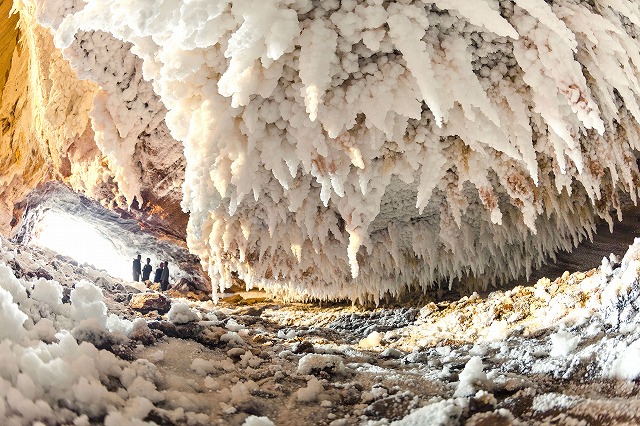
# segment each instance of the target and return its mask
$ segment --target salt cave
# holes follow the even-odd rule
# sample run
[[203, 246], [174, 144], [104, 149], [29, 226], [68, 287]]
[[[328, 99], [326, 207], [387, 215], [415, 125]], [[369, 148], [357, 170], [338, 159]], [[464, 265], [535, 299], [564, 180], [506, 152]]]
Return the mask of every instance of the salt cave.
[[637, 41], [640, 10], [636, 1], [481, 0], [470, 4], [461, 0], [405, 1], [345, 1], [273, 0], [262, 2], [17, 0], [12, 3], [19, 23], [11, 39], [19, 38], [3, 88], [4, 230], [10, 232], [11, 206], [41, 181], [60, 180], [109, 206], [129, 209], [137, 218], [173, 228], [200, 259], [216, 288], [224, 291], [237, 275], [249, 287], [265, 288], [289, 298], [377, 300], [383, 295], [450, 285], [477, 290], [525, 275], [561, 250], [569, 250], [593, 233], [598, 220], [612, 221], [637, 200], [640, 45]]
[[[640, 147], [640, 2], [627, 0], [0, 0], [0, 355], [0, 425], [206, 425], [259, 426], [311, 424], [336, 426], [640, 424], [640, 238], [638, 151]], [[126, 272], [135, 253], [171, 262], [171, 289], [163, 293], [155, 282], [130, 282]], [[100, 262], [111, 255], [116, 265]]]

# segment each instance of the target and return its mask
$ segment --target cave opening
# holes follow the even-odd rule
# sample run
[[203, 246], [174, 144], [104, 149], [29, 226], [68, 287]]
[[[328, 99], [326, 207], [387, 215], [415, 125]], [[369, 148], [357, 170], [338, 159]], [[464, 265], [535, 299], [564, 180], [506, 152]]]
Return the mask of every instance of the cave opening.
[[[117, 247], [114, 241], [104, 236], [97, 228], [86, 221], [68, 214], [54, 210], [48, 210], [41, 215], [35, 226], [29, 244], [51, 249], [62, 255], [68, 256], [81, 263], [86, 263], [92, 265], [96, 268], [105, 270], [111, 276], [127, 281], [131, 281], [131, 257], [129, 252], [124, 252], [122, 247]], [[152, 265], [156, 264], [156, 259], [152, 259]]]
[[153, 273], [160, 263], [168, 261], [170, 266], [170, 285], [174, 288], [211, 293], [210, 281], [200, 266], [200, 259], [189, 253], [184, 242], [171, 237], [150, 225], [139, 222], [126, 213], [120, 214], [103, 206], [99, 203], [73, 191], [63, 184], [50, 182], [32, 191], [17, 208], [22, 211], [21, 218], [14, 231], [13, 241], [20, 244], [46, 248], [73, 259], [80, 264], [88, 264], [97, 269], [105, 271], [111, 276], [129, 284], [132, 280], [132, 261], [139, 253], [142, 257], [142, 265], [148, 257], [152, 266], [152, 272], [149, 278], [153, 280]]

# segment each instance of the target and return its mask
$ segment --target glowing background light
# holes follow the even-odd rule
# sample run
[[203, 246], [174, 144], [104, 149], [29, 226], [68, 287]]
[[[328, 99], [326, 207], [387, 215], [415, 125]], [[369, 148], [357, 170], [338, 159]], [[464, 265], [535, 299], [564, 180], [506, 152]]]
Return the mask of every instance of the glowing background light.
[[36, 225], [30, 244], [51, 249], [63, 255], [68, 256], [81, 263], [87, 263], [97, 268], [106, 270], [111, 276], [128, 281], [132, 279], [131, 270], [132, 256], [117, 249], [113, 242], [99, 233], [94, 227], [85, 221], [74, 218], [68, 214], [52, 211], [45, 213]]

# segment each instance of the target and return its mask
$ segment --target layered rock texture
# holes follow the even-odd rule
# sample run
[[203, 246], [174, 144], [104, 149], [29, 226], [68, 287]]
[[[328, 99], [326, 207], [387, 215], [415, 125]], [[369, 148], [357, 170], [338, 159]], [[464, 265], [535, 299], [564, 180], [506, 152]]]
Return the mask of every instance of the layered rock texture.
[[[48, 178], [63, 179], [76, 189], [133, 211], [177, 229], [186, 217], [177, 211], [177, 199], [189, 216], [186, 237], [190, 250], [199, 256], [215, 284], [224, 289], [237, 274], [250, 286], [266, 287], [292, 297], [372, 299], [410, 287], [424, 289], [443, 284], [481, 287], [525, 273], [561, 249], [569, 249], [592, 233], [599, 217], [613, 224], [612, 213], [621, 214], [620, 193], [636, 201], [639, 105], [640, 13], [638, 3], [626, 0], [535, 0], [331, 1], [277, 0], [250, 2], [179, 0], [130, 1], [16, 0], [21, 38], [2, 99], [3, 110], [18, 115], [2, 134], [6, 157], [8, 201], [20, 198], [22, 190]], [[31, 79], [10, 79], [20, 63]]]

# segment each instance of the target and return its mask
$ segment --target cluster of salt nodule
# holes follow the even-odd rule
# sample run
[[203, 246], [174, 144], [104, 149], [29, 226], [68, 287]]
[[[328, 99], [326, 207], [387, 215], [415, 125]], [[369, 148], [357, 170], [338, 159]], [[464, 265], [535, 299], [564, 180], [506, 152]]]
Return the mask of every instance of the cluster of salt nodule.
[[[117, 406], [130, 418], [143, 419], [153, 407], [146, 394], [131, 392], [130, 397], [110, 391], [101, 383], [109, 377], [125, 377], [128, 369], [129, 376], [148, 385], [155, 391], [155, 384], [138, 375], [135, 367], [143, 367], [155, 372], [155, 367], [145, 360], [137, 365], [124, 362], [108, 351], [98, 349], [91, 343], [77, 340], [74, 336], [80, 332], [84, 338], [112, 330], [128, 333], [142, 324], [121, 319], [114, 315], [108, 317], [101, 290], [91, 282], [84, 280], [77, 282], [70, 295], [71, 303], [62, 303], [63, 288], [57, 281], [41, 279], [32, 282], [16, 279], [10, 268], [5, 265], [4, 260], [0, 264], [0, 292], [1, 318], [4, 324], [0, 352], [3, 362], [0, 371], [1, 396], [0, 401], [0, 419], [7, 424], [30, 424], [37, 420], [55, 423], [88, 424], [88, 417], [105, 416], [106, 425], [122, 412], [107, 413]], [[143, 409], [135, 410], [134, 405], [145, 402]], [[60, 400], [67, 401], [64, 409], [57, 404]]]
[[[481, 286], [526, 272], [549, 256], [591, 235], [597, 216], [612, 222], [610, 209], [620, 210], [618, 189], [636, 199], [637, 168], [633, 152], [638, 146], [640, 44], [636, 40], [640, 17], [639, 5], [623, 0], [600, 6], [569, 0], [548, 3], [541, 0], [463, 2], [459, 0], [409, 1], [403, 2], [278, 0], [247, 2], [180, 0], [130, 1], [68, 1], [36, 0], [39, 21], [53, 31], [55, 41], [75, 68], [91, 69], [86, 76], [100, 82], [106, 92], [94, 101], [93, 121], [110, 124], [96, 132], [102, 148], [120, 166], [118, 178], [130, 197], [137, 193], [136, 174], [129, 172], [133, 142], [122, 136], [131, 127], [153, 124], [144, 110], [128, 109], [122, 98], [133, 96], [129, 87], [110, 87], [110, 81], [119, 81], [120, 62], [111, 61], [109, 71], [96, 76], [97, 52], [123, 51], [141, 58], [141, 72], [168, 111], [165, 119], [172, 136], [183, 143], [187, 161], [182, 207], [190, 213], [187, 243], [222, 289], [229, 285], [234, 271], [250, 286], [268, 287], [292, 296], [374, 298], [409, 286], [427, 288], [439, 281], [459, 279], [469, 286]], [[141, 83], [138, 70], [131, 84]]]

